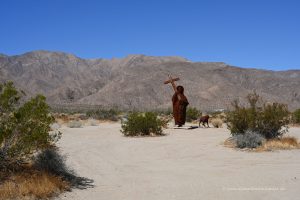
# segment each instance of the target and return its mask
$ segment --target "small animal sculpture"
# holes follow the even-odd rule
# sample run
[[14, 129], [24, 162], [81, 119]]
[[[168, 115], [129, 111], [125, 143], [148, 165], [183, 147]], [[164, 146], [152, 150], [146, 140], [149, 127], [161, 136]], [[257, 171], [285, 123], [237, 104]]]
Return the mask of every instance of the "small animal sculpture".
[[206, 124], [209, 129], [209, 122], [208, 124], [209, 116], [210, 115], [204, 115], [206, 116], [201, 116], [199, 119], [199, 127], [201, 127], [200, 124], [201, 126], [201, 122], [203, 126], [206, 127], [205, 124]]

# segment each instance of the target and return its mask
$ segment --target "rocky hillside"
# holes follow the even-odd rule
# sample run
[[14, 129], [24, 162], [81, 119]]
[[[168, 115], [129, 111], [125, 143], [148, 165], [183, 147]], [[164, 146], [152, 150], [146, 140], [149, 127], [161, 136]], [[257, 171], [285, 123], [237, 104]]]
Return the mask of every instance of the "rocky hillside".
[[232, 100], [237, 98], [241, 100], [250, 92], [254, 90], [267, 100], [280, 102], [288, 104], [290, 109], [300, 108], [300, 70], [283, 71], [279, 72], [235, 67], [219, 62], [192, 62], [180, 57], [156, 57], [140, 55], [131, 55], [121, 59], [82, 59], [73, 55], [59, 52], [35, 51], [12, 57], [0, 54], [0, 81], [12, 80], [30, 96], [38, 93], [45, 94], [50, 104], [81, 104], [110, 106], [116, 106], [123, 109], [157, 109], [171, 107], [170, 100], [173, 92], [171, 86], [163, 84], [169, 73], [182, 79], [177, 83], [185, 86], [185, 93], [191, 105], [204, 110], [225, 109], [229, 107]]

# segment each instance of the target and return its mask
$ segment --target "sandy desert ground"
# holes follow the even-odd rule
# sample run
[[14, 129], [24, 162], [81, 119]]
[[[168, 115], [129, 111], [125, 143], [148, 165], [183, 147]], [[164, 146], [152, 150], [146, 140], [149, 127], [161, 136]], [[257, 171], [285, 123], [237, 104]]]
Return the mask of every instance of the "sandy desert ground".
[[[240, 151], [222, 146], [222, 142], [229, 137], [229, 132], [224, 128], [219, 129], [213, 128], [203, 128], [188, 130], [165, 129], [166, 136], [161, 137], [129, 138], [123, 137], [120, 131], [120, 124], [104, 123], [97, 126], [90, 126], [82, 128], [61, 128], [63, 136], [59, 143], [60, 148], [68, 157], [67, 163], [80, 175], [94, 180], [95, 187], [83, 190], [75, 189], [71, 192], [64, 193], [57, 199], [70, 200], [178, 200], [242, 199], [251, 200], [255, 199], [292, 200], [300, 199], [300, 150], [290, 150], [260, 153]], [[291, 128], [288, 135], [293, 135], [300, 139], [300, 128]]]

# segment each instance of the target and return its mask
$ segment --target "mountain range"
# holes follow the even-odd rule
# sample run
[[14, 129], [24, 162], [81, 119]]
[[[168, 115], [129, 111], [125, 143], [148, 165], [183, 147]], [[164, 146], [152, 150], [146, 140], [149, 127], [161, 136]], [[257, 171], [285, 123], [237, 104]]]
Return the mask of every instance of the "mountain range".
[[205, 111], [220, 109], [229, 109], [233, 100], [238, 99], [241, 103], [245, 102], [245, 97], [251, 92], [256, 91], [265, 101], [286, 103], [291, 111], [300, 107], [300, 70], [276, 71], [254, 69], [231, 66], [222, 62], [192, 62], [182, 57], [170, 56], [163, 57], [139, 55], [129, 55], [124, 58], [102, 59], [83, 59], [71, 54], [61, 52], [41, 51], [33, 51], [21, 55], [9, 56], [0, 53], [0, 82], [12, 80], [18, 88], [24, 90], [29, 97], [39, 93], [45, 95], [50, 105], [100, 105], [106, 107], [117, 107], [121, 109], [133, 109], [144, 110], [163, 109], [171, 107], [171, 98], [173, 94], [171, 85], [166, 85], [162, 83], [168, 79], [168, 74], [181, 79], [176, 83], [184, 86], [186, 95], [192, 107], [196, 107]]

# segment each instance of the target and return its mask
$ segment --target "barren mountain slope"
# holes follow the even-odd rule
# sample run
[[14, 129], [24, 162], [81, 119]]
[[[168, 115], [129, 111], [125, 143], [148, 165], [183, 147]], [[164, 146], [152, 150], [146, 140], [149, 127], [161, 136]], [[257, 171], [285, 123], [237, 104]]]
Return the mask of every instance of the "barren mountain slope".
[[175, 76], [179, 76], [181, 80], [177, 83], [183, 85], [191, 106], [199, 107], [203, 110], [209, 110], [221, 108], [227, 108], [232, 100], [238, 98], [242, 100], [249, 92], [255, 90], [267, 100], [285, 103], [292, 109], [300, 107], [300, 70], [278, 72], [262, 70], [233, 67], [224, 63], [202, 62], [194, 63], [180, 57], [158, 57], [139, 55], [131, 55], [121, 59], [82, 59], [73, 55], [59, 52], [35, 51], [21, 55], [13, 56], [0, 55], [0, 80], [13, 80], [17, 86], [23, 89], [30, 95], [41, 93], [47, 96], [50, 104], [63, 104], [67, 103], [112, 106], [117, 106], [121, 108], [152, 109], [171, 107], [170, 99], [172, 95], [172, 89], [170, 85], [164, 85], [163, 82], [169, 73]]

